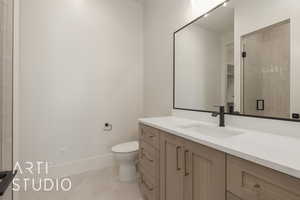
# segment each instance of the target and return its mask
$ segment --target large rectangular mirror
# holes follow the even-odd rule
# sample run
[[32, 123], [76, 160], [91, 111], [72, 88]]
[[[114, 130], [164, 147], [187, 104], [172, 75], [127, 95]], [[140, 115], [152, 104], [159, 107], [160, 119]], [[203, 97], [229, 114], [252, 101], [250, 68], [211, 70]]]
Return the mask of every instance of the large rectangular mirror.
[[300, 106], [300, 9], [299, 0], [231, 0], [223, 3], [209, 12], [183, 27], [174, 33], [174, 108], [178, 109], [213, 112], [217, 110], [216, 105], [224, 105], [227, 113], [272, 118], [295, 120], [299, 120]]

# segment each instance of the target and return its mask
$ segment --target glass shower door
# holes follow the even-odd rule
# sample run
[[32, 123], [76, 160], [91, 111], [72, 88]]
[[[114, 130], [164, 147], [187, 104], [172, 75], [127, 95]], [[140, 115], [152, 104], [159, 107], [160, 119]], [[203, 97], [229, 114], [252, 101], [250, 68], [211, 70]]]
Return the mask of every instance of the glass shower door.
[[271, 26], [247, 35], [242, 38], [242, 43], [244, 51], [243, 56], [243, 108], [244, 114], [286, 118], [290, 118], [290, 21], [286, 21]]
[[[13, 167], [13, 118], [13, 75], [13, 11], [13, 0], [0, 0], [0, 171], [11, 171]], [[0, 200], [12, 200], [12, 190], [10, 186], [6, 191], [3, 196], [0, 197]], [[0, 184], [4, 182], [4, 178], [0, 183]]]

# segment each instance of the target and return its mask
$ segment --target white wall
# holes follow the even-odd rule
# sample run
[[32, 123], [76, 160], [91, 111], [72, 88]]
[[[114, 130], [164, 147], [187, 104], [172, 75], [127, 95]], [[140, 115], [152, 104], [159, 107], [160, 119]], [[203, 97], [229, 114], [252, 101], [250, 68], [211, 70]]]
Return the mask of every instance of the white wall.
[[11, 169], [12, 157], [12, 94], [12, 72], [13, 56], [12, 52], [13, 44], [12, 36], [13, 24], [12, 22], [13, 18], [13, 5], [11, 1], [4, 0], [0, 0], [0, 166], [1, 170], [7, 170]]
[[176, 101], [175, 104], [177, 108], [185, 108], [197, 110], [215, 110], [214, 105], [222, 105], [221, 92], [221, 82], [222, 60], [222, 35], [214, 31], [201, 27], [201, 25], [194, 24], [176, 33], [175, 56], [176, 67], [175, 80], [176, 80], [175, 87], [175, 96]]
[[[13, 45], [13, 39], [12, 35], [13, 27], [13, 2], [8, 0], [0, 0], [0, 170], [2, 171], [11, 170], [12, 168], [13, 139], [12, 130], [12, 96], [13, 86], [12, 82], [13, 64], [13, 55], [12, 51]], [[12, 193], [7, 191], [1, 199], [12, 199]], [[11, 188], [7, 189], [10, 190]]]
[[[137, 138], [137, 119], [142, 115], [142, 83], [143, 70], [142, 5], [138, 0], [27, 0], [20, 2], [20, 62], [18, 91], [19, 101], [18, 127], [19, 133], [19, 156], [21, 161], [47, 160], [55, 167], [67, 169], [67, 173], [76, 173], [89, 168], [94, 168], [111, 164], [112, 158], [110, 152], [111, 145]], [[113, 132], [103, 132], [104, 122], [111, 122], [113, 126]]]

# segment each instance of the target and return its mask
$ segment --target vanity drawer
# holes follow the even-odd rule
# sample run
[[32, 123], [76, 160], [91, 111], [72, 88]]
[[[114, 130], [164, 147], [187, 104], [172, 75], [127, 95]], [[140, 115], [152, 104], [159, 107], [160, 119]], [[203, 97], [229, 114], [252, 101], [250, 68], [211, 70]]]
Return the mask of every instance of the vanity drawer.
[[157, 129], [147, 126], [140, 124], [140, 139], [153, 146], [157, 149], [159, 149], [159, 131]]
[[143, 141], [140, 141], [139, 161], [141, 167], [147, 170], [148, 173], [151, 177], [158, 178], [159, 174], [158, 175], [159, 169], [159, 152], [153, 147], [147, 143]]
[[[287, 175], [265, 167], [256, 164], [251, 162], [247, 161], [231, 156], [227, 156], [227, 190], [234, 194], [236, 196], [243, 200], [300, 200], [300, 180], [296, 178]], [[230, 199], [234, 199], [233, 197]]]
[[140, 167], [140, 176], [138, 180], [139, 185], [140, 189], [141, 192], [144, 198], [144, 200], [159, 200], [159, 187], [156, 180], [152, 178], [150, 178], [147, 174], [147, 170], [146, 170], [142, 167]]

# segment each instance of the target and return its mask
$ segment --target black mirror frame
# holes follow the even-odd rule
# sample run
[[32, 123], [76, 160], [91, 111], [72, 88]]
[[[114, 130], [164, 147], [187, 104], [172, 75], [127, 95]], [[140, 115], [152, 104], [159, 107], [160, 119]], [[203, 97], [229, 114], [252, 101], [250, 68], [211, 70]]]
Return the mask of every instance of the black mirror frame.
[[[197, 112], [212, 113], [216, 111], [201, 110], [191, 109], [186, 108], [182, 108], [176, 107], [175, 103], [175, 91], [176, 93], [175, 86], [175, 76], [176, 72], [175, 67], [176, 64], [175, 59], [176, 47], [175, 49], [176, 44], [176, 40], [175, 38], [177, 33], [184, 29], [185, 28], [191, 25], [195, 22], [202, 18], [203, 18], [208, 14], [221, 7], [225, 4], [224, 3], [228, 2], [231, 0], [227, 0], [223, 2], [210, 10], [206, 13], [196, 18], [190, 22], [180, 28], [174, 32], [173, 33], [173, 109], [176, 110], [192, 111]], [[277, 120], [295, 122], [300, 122], [300, 120], [297, 119], [287, 118], [272, 117], [264, 116], [251, 115], [236, 113], [225, 113], [225, 114], [229, 115], [245, 117], [258, 118], [262, 119]]]

